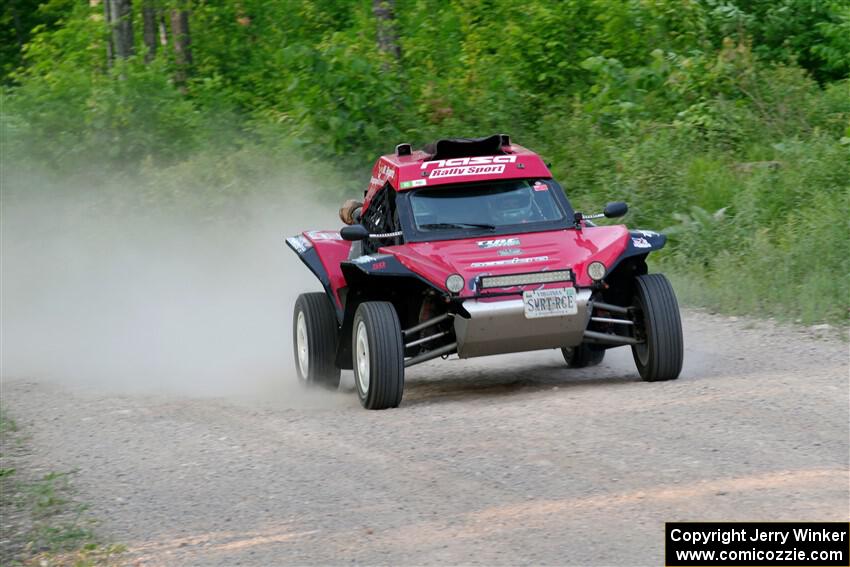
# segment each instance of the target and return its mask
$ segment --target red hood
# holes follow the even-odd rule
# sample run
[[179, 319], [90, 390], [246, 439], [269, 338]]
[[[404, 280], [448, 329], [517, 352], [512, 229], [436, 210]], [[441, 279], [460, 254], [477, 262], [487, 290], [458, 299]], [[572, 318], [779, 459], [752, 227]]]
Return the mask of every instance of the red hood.
[[625, 226], [587, 227], [580, 231], [572, 229], [496, 236], [484, 235], [467, 239], [412, 243], [384, 248], [380, 251], [395, 255], [404, 266], [444, 290], [447, 276], [455, 273], [460, 274], [467, 283], [461, 296], [475, 295], [469, 284], [479, 275], [502, 275], [572, 268], [579, 286], [588, 286], [592, 283], [586, 272], [586, 265], [592, 261], [602, 261], [608, 268], [622, 254], [628, 243], [629, 233]]

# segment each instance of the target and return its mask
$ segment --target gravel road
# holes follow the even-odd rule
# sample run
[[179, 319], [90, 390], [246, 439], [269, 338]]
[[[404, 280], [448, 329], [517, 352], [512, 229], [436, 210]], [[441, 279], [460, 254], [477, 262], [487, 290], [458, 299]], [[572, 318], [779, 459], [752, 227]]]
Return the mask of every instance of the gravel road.
[[3, 402], [31, 438], [30, 466], [45, 470], [79, 470], [73, 479], [81, 498], [101, 521], [100, 533], [128, 546], [127, 563], [141, 565], [410, 564], [480, 564], [663, 565], [663, 522], [687, 520], [847, 520], [850, 515], [848, 345], [835, 338], [776, 325], [685, 311], [686, 357], [682, 378], [672, 383], [649, 384], [638, 381], [627, 349], [611, 350], [600, 368], [568, 371], [556, 351], [429, 363], [409, 370], [403, 405], [397, 410], [370, 413], [359, 408], [350, 374], [344, 374], [342, 393], [305, 395], [286, 388], [261, 400], [109, 393], [88, 388], [14, 380], [3, 383]]

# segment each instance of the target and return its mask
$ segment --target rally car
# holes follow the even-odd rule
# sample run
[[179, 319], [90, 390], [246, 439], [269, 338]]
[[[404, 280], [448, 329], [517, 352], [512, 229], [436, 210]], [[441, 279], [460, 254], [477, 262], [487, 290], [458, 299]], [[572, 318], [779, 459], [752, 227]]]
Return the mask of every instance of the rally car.
[[666, 236], [650, 230], [630, 230], [622, 225], [595, 226], [593, 219], [622, 217], [628, 211], [625, 202], [608, 203], [598, 215], [577, 213], [539, 155], [512, 142], [506, 134], [482, 138], [441, 140], [415, 152], [409, 144], [399, 144], [394, 153], [378, 158], [362, 203], [356, 203], [340, 216], [351, 224], [338, 231], [307, 231], [286, 241], [322, 284], [324, 292], [302, 294], [295, 303], [293, 323], [294, 359], [299, 381], [337, 389], [342, 369], [353, 369], [358, 396], [365, 409], [397, 408], [403, 397], [405, 367], [452, 355], [463, 358], [547, 349], [561, 349], [568, 368], [598, 365], [608, 348], [630, 346], [639, 375], [646, 381], [672, 380], [679, 376], [683, 359], [683, 341], [678, 303], [671, 285], [662, 274], [648, 273], [646, 255], [665, 246]]

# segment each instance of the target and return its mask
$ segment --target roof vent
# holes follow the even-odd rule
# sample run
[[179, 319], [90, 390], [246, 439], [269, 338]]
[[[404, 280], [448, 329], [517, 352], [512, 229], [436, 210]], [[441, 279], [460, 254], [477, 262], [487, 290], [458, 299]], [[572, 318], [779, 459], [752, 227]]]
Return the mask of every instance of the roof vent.
[[411, 155], [412, 149], [411, 144], [407, 143], [402, 143], [397, 145], [395, 149], [397, 156], [406, 156]]
[[488, 137], [474, 138], [442, 139], [425, 146], [424, 150], [428, 155], [428, 160], [436, 160], [467, 157], [497, 155], [506, 154], [502, 147], [505, 139], [510, 140], [507, 135], [496, 134]]

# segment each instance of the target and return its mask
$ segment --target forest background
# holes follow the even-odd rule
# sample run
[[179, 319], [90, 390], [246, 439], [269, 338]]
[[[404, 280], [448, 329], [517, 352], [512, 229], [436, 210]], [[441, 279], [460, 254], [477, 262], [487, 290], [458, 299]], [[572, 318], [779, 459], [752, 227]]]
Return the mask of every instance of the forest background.
[[[2, 168], [4, 205], [42, 187], [90, 187], [88, 213], [107, 203], [143, 216], [149, 210], [190, 209], [203, 218], [227, 218], [236, 202], [283, 190], [270, 181], [292, 169], [318, 179], [318, 198], [333, 201], [363, 193], [374, 158], [404, 141], [419, 146], [436, 138], [503, 134], [543, 155], [578, 209], [595, 213], [608, 201], [628, 201], [630, 226], [666, 230], [672, 239], [653, 266], [673, 274], [681, 300], [724, 312], [774, 316], [803, 323], [850, 322], [850, 0], [526, 0], [522, 2], [475, 0], [48, 0], [7, 0], [0, 16], [0, 81], [2, 85]], [[109, 188], [132, 184], [133, 198]]]

